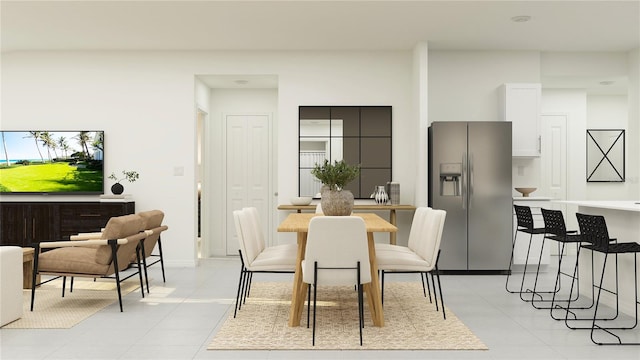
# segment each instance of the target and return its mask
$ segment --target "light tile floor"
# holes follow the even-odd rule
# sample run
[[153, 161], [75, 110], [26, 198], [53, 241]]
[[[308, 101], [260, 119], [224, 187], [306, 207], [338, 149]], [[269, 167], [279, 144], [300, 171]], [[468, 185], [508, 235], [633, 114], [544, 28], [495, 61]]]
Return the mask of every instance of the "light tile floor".
[[[598, 346], [591, 343], [588, 331], [570, 330], [562, 323], [551, 319], [547, 310], [537, 310], [520, 300], [517, 294], [509, 294], [504, 290], [505, 276], [455, 275], [443, 276], [443, 289], [447, 306], [489, 347], [489, 351], [207, 351], [206, 347], [233, 307], [239, 268], [238, 259], [212, 259], [203, 261], [197, 268], [167, 268], [167, 284], [162, 284], [160, 269], [156, 266], [151, 268], [152, 283], [151, 296], [142, 301], [138, 292], [133, 292], [124, 297], [124, 312], [120, 314], [116, 303], [70, 329], [58, 330], [0, 330], [0, 359], [221, 359], [517, 359], [640, 359], [640, 346]], [[255, 275], [254, 281], [291, 281], [291, 275]], [[396, 275], [387, 281], [417, 280], [416, 275]], [[632, 336], [639, 340], [640, 330], [635, 330]]]

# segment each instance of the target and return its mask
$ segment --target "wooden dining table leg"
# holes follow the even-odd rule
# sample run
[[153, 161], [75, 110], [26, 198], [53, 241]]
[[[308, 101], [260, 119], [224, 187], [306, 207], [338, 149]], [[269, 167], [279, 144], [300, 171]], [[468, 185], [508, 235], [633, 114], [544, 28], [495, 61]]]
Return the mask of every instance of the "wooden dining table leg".
[[384, 326], [384, 318], [381, 295], [380, 286], [378, 278], [378, 269], [375, 251], [374, 233], [367, 233], [368, 241], [370, 265], [371, 277], [371, 283], [364, 285], [364, 290], [367, 295], [367, 300], [374, 326]]
[[307, 233], [305, 232], [299, 232], [297, 235], [297, 243], [298, 247], [292, 294], [292, 299], [290, 309], [289, 326], [292, 327], [300, 326], [300, 321], [306, 297], [308, 285], [302, 281], [302, 272], [301, 263], [304, 258], [306, 245]]
[[[397, 219], [396, 216], [396, 211], [395, 209], [391, 209], [390, 212], [390, 223], [395, 226], [396, 226]], [[397, 236], [396, 232], [391, 232], [389, 233], [390, 239], [390, 244], [395, 245], [396, 245], [397, 240]]]

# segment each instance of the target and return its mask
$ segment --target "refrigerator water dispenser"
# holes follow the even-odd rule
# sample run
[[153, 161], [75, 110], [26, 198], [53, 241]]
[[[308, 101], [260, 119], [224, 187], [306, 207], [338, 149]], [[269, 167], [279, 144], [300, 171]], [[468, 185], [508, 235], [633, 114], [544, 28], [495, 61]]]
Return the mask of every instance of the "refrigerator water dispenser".
[[461, 192], [462, 163], [440, 163], [440, 196], [460, 196]]

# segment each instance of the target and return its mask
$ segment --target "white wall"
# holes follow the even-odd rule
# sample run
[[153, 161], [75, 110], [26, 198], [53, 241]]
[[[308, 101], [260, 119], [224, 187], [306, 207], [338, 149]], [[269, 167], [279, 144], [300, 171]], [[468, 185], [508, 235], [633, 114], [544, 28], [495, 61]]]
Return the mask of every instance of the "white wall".
[[631, 185], [629, 196], [630, 199], [640, 199], [640, 141], [636, 141], [640, 138], [640, 48], [630, 52], [627, 57], [629, 85], [628, 88], [628, 101], [629, 116], [628, 133], [627, 135], [629, 140], [627, 149], [630, 156], [627, 163], [628, 167], [628, 180]]
[[429, 54], [428, 64], [429, 110], [429, 122], [438, 121], [498, 121], [498, 87], [505, 83], [540, 83], [540, 65], [539, 52], [527, 51], [437, 51], [431, 50]]
[[[603, 73], [597, 68], [612, 68], [614, 73], [627, 72], [630, 80], [629, 107], [629, 140], [638, 138], [639, 55], [637, 50], [620, 56], [604, 54], [542, 54], [531, 51], [431, 51], [423, 44], [412, 51], [384, 52], [19, 52], [2, 54], [1, 129], [54, 128], [58, 129], [99, 128], [105, 130], [106, 172], [134, 169], [141, 173], [140, 181], [127, 185], [127, 192], [134, 194], [137, 210], [164, 209], [169, 230], [166, 235], [165, 248], [170, 265], [195, 265], [196, 207], [196, 141], [195, 106], [206, 106], [206, 90], [193, 78], [197, 74], [276, 74], [278, 78], [276, 139], [277, 143], [277, 188], [280, 203], [287, 203], [290, 197], [297, 195], [297, 135], [298, 105], [393, 105], [393, 180], [400, 182], [402, 202], [419, 204], [427, 184], [418, 180], [427, 163], [414, 152], [422, 151], [424, 114], [428, 112], [428, 121], [459, 120], [463, 121], [496, 120], [498, 115], [497, 87], [506, 82], [540, 82], [541, 76], [559, 76], [568, 74]], [[584, 157], [587, 102], [584, 90], [545, 90], [543, 94], [543, 112], [570, 112], [569, 199], [583, 199], [586, 195]], [[634, 164], [628, 168], [635, 174], [636, 182], [630, 192], [640, 195], [637, 183], [639, 160], [637, 142], [629, 147]], [[399, 212], [398, 219], [401, 230], [398, 242], [405, 243], [411, 216], [408, 212]], [[294, 241], [287, 233], [278, 237], [279, 242]], [[55, 197], [60, 200], [96, 199], [84, 197]], [[40, 197], [23, 197], [30, 200], [47, 200]], [[181, 168], [184, 176], [173, 175]]]
[[[394, 181], [401, 183], [402, 200], [413, 204], [414, 188], [403, 184], [414, 184], [416, 160], [406, 154], [415, 152], [418, 140], [412, 105], [412, 53], [408, 52], [22, 52], [2, 54], [2, 94], [1, 129], [54, 128], [58, 129], [99, 128], [105, 130], [106, 172], [116, 171], [122, 168], [138, 170], [141, 176], [138, 182], [127, 185], [127, 192], [134, 194], [137, 210], [164, 209], [169, 227], [164, 246], [169, 265], [195, 265], [196, 199], [195, 137], [196, 74], [277, 74], [279, 79], [277, 109], [276, 141], [278, 190], [282, 204], [297, 193], [297, 125], [299, 105], [393, 105], [393, 134], [403, 141], [393, 142]], [[400, 226], [407, 226], [406, 213], [399, 217]], [[174, 176], [174, 171], [184, 169], [184, 176]], [[30, 200], [42, 198], [23, 197]]]
[[[587, 95], [587, 129], [622, 129], [627, 130], [629, 121], [628, 115], [627, 96], [617, 95]], [[587, 183], [587, 189], [586, 198], [590, 200], [628, 200], [631, 184], [627, 181], [624, 182], [602, 183], [591, 182]], [[637, 142], [637, 139], [629, 138], [628, 130], [625, 136], [625, 140], [626, 162], [632, 161], [633, 157], [629, 157], [628, 144]]]
[[575, 78], [598, 78], [604, 76], [614, 79], [618, 77], [626, 77], [628, 73], [627, 56], [624, 52], [543, 52], [541, 55], [541, 71], [543, 77], [554, 78], [574, 77]]

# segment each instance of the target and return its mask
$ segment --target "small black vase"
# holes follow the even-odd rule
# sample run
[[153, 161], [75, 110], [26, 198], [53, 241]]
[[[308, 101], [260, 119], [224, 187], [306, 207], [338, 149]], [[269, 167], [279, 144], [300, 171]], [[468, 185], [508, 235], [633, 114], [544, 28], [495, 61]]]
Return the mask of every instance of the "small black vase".
[[111, 192], [115, 195], [119, 195], [123, 193], [124, 189], [123, 185], [119, 183], [114, 183], [111, 188]]

